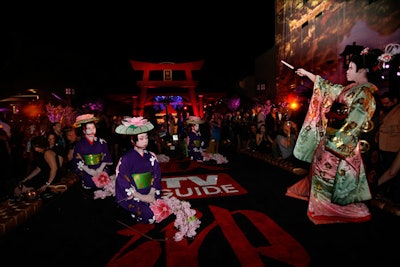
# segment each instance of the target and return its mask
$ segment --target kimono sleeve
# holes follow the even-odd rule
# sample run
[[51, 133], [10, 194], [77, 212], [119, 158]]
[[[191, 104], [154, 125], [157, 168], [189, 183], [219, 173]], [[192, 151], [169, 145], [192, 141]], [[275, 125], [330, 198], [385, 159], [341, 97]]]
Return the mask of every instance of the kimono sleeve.
[[124, 189], [128, 189], [132, 186], [136, 186], [131, 182], [129, 178], [130, 172], [130, 164], [131, 164], [129, 159], [127, 156], [123, 156], [118, 163], [116, 172], [117, 174], [115, 185], [115, 189], [116, 195], [115, 193], [116, 200], [120, 205], [127, 209], [129, 209], [129, 202], [131, 201], [127, 201], [127, 197], [128, 197], [127, 193]]
[[333, 84], [317, 75], [314, 84], [312, 97], [311, 97], [307, 113], [299, 133], [293, 153], [296, 158], [310, 163], [317, 147], [321, 140], [325, 135], [327, 121], [325, 115], [329, 106], [337, 96], [343, 89], [343, 86], [339, 84]]
[[156, 159], [153, 171], [153, 179], [154, 177], [153, 186], [156, 190], [162, 190], [161, 183], [161, 178], [162, 180], [161, 173], [161, 168], [159, 163]]

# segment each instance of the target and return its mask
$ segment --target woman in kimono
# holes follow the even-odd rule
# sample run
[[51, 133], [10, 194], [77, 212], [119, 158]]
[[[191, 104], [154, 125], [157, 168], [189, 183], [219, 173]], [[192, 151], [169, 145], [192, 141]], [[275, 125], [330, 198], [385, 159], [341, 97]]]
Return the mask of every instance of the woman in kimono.
[[[314, 82], [314, 86], [309, 108], [298, 137], [294, 151], [295, 158], [311, 163], [310, 175], [288, 189], [287, 195], [304, 199], [308, 199], [308, 216], [311, 221], [316, 224], [342, 223], [349, 222], [362, 222], [370, 220], [371, 214], [365, 202], [371, 199], [371, 194], [361, 153], [365, 148], [359, 138], [364, 130], [371, 130], [371, 120], [376, 108], [374, 94], [378, 89], [375, 85], [369, 82], [369, 75], [375, 72], [379, 63], [377, 59], [381, 52], [376, 50], [371, 51], [367, 47], [360, 53], [352, 56], [346, 74], [347, 79], [350, 83], [346, 86], [331, 83], [320, 76], [300, 68], [296, 70], [296, 75], [307, 77]], [[308, 190], [302, 193], [300, 189]]]
[[115, 132], [119, 134], [131, 135], [131, 141], [134, 147], [129, 150], [120, 158], [116, 168], [115, 196], [117, 204], [130, 213], [133, 218], [142, 223], [150, 224], [155, 223], [155, 219], [154, 214], [149, 205], [162, 197], [161, 179], [161, 172], [160, 165], [155, 154], [146, 149], [149, 141], [148, 132], [154, 128], [153, 124], [142, 117], [128, 117], [122, 120], [122, 124], [115, 129]]
[[112, 172], [110, 167], [113, 163], [107, 141], [96, 136], [96, 127], [95, 123], [100, 120], [92, 114], [85, 114], [77, 117], [74, 126], [75, 128], [82, 127], [83, 135], [84, 135], [81, 139], [77, 141], [74, 147], [72, 161], [73, 167], [75, 172], [81, 179], [83, 189], [85, 189], [87, 193], [91, 194], [91, 191], [95, 191], [102, 187], [102, 184], [98, 182], [105, 179], [103, 176], [109, 176]]
[[199, 124], [205, 123], [204, 122], [200, 117], [196, 116], [188, 116], [190, 117], [186, 121], [188, 125], [190, 125], [191, 129], [189, 133], [188, 134], [187, 141], [188, 151], [188, 155], [191, 159], [196, 161], [199, 162], [203, 162], [203, 154], [206, 150], [205, 147], [205, 143], [202, 137]]

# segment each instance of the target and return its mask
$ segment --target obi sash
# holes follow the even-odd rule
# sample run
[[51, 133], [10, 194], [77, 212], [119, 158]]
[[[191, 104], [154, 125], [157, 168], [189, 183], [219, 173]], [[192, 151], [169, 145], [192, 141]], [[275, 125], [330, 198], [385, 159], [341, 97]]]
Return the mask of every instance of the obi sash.
[[348, 106], [342, 103], [336, 102], [337, 101], [333, 102], [329, 112], [325, 114], [328, 121], [327, 126], [329, 127], [337, 130], [341, 128], [344, 124], [346, 118], [347, 118], [349, 110]]
[[152, 183], [152, 177], [151, 172], [147, 172], [145, 173], [139, 173], [131, 174], [132, 177], [135, 182], [137, 189], [141, 189], [149, 187]]
[[84, 155], [84, 160], [87, 166], [88, 165], [96, 165], [100, 164], [100, 163], [102, 159], [102, 154], [86, 154], [88, 155]]
[[195, 147], [200, 147], [201, 145], [201, 144], [200, 140], [194, 140], [193, 142]]

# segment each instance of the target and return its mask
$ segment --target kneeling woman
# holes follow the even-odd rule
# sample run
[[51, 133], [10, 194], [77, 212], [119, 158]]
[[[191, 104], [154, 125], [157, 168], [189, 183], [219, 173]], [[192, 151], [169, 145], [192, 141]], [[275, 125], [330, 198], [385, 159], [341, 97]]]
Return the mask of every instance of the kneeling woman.
[[124, 209], [131, 213], [131, 216], [141, 223], [155, 223], [154, 214], [149, 205], [156, 200], [161, 198], [162, 193], [161, 182], [161, 171], [159, 163], [156, 156], [153, 152], [146, 150], [149, 141], [147, 132], [155, 128], [152, 124], [142, 117], [135, 117], [133, 118], [125, 118], [115, 131], [119, 134], [124, 134], [131, 135], [131, 140], [133, 147], [122, 156], [119, 161], [116, 168], [116, 175], [115, 192], [116, 202]]

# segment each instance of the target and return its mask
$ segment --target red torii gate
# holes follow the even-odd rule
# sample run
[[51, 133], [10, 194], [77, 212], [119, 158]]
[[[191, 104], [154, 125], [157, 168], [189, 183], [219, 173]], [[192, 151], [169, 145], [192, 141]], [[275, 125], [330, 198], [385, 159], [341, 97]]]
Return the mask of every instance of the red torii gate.
[[[178, 94], [184, 96], [190, 101], [194, 115], [202, 117], [203, 115], [203, 95], [196, 95], [195, 89], [199, 82], [193, 80], [192, 71], [197, 71], [201, 69], [204, 63], [204, 60], [182, 63], [165, 62], [159, 63], [142, 62], [140, 61], [130, 60], [131, 65], [135, 72], [138, 71], [138, 73], [143, 72], [143, 76], [141, 81], [137, 81], [137, 84], [140, 89], [140, 96], [133, 96], [133, 111], [138, 110], [139, 115], [143, 116], [145, 106], [152, 104], [155, 95], [151, 91], [152, 89], [173, 88], [179, 88], [185, 90]], [[150, 71], [163, 71], [163, 80], [150, 80]], [[173, 71], [184, 71], [185, 75], [185, 79], [173, 80]], [[177, 93], [165, 92], [165, 95], [178, 95]]]

